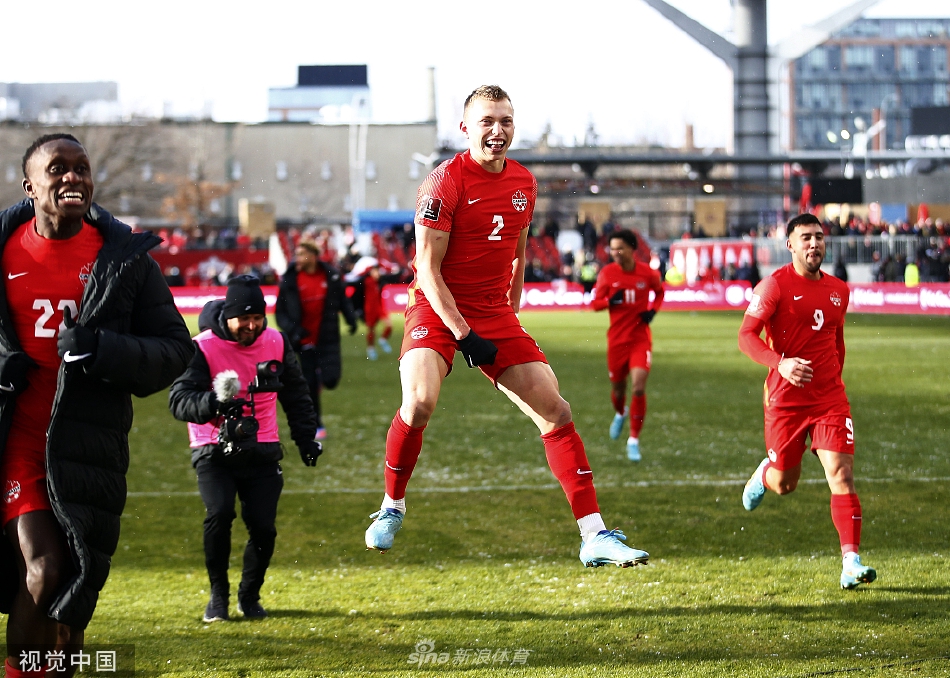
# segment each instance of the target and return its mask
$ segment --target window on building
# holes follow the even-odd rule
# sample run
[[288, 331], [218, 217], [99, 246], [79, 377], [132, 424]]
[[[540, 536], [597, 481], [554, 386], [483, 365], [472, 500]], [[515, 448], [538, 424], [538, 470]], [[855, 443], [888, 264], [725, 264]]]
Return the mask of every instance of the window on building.
[[948, 73], [948, 55], [947, 46], [935, 46], [933, 50], [934, 73], [939, 76], [946, 76]]
[[895, 50], [894, 46], [888, 45], [875, 46], [875, 72], [890, 74], [895, 71]]
[[899, 21], [895, 23], [895, 37], [900, 38], [917, 38], [917, 29], [916, 22], [912, 21]]
[[874, 61], [874, 49], [868, 45], [848, 45], [845, 49], [845, 59], [848, 71], [859, 70], [869, 70], [873, 67]]
[[947, 83], [942, 83], [938, 82], [933, 84], [933, 106], [947, 106], [950, 99], [948, 96], [948, 88]]
[[915, 47], [909, 46], [902, 46], [899, 51], [900, 63], [900, 74], [911, 76], [916, 74], [918, 70], [917, 51]]

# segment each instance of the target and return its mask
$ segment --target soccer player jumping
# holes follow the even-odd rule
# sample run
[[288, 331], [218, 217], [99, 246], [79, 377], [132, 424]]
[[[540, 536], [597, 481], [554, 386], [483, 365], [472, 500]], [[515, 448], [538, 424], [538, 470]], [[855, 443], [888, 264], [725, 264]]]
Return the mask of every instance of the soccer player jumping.
[[[850, 297], [848, 284], [819, 270], [825, 255], [824, 235], [819, 220], [811, 214], [802, 214], [788, 222], [786, 245], [792, 255], [792, 263], [778, 269], [756, 286], [739, 332], [739, 350], [769, 369], [764, 392], [766, 456], [744, 487], [742, 499], [745, 510], [754, 510], [761, 502], [768, 488], [782, 496], [797, 489], [807, 437], [823, 467], [831, 492], [831, 517], [839, 536], [843, 558], [840, 586], [848, 590], [875, 580], [877, 571], [861, 563], [859, 552], [862, 514], [853, 479], [854, 429], [842, 376], [845, 353], [844, 320]], [[766, 342], [759, 336], [765, 327]]]
[[[607, 264], [599, 273], [591, 304], [594, 311], [609, 308], [610, 324], [607, 336], [607, 351], [608, 373], [611, 384], [611, 400], [616, 413], [609, 428], [609, 436], [615, 440], [620, 438], [626, 417], [630, 416], [630, 433], [626, 445], [628, 460], [640, 462], [639, 436], [646, 416], [646, 384], [651, 364], [652, 338], [649, 325], [662, 305], [664, 290], [659, 273], [635, 258], [638, 245], [637, 236], [629, 230], [619, 230], [609, 236], [609, 248], [613, 263]], [[628, 376], [632, 382], [632, 396], [629, 409], [625, 406]], [[652, 290], [655, 296], [651, 306], [649, 295]]]
[[480, 86], [465, 100], [461, 129], [469, 141], [469, 149], [438, 166], [419, 187], [415, 220], [417, 252], [413, 265], [415, 279], [410, 286], [401, 356], [402, 403], [387, 434], [385, 469], [385, 497], [364, 537], [368, 549], [389, 550], [406, 514], [405, 490], [422, 448], [424, 430], [436, 406], [443, 381], [451, 370], [455, 351], [460, 349], [469, 367], [477, 367], [538, 426], [550, 468], [564, 489], [581, 533], [580, 559], [589, 568], [611, 563], [623, 567], [646, 563], [649, 554], [622, 544], [626, 537], [618, 530], [607, 530], [600, 514], [590, 468], [580, 436], [575, 431], [570, 406], [559, 394], [558, 382], [541, 349], [522, 327], [518, 318], [524, 276], [526, 243], [537, 194], [537, 181], [527, 169], [506, 157], [514, 132], [513, 108], [509, 96], [498, 86]]

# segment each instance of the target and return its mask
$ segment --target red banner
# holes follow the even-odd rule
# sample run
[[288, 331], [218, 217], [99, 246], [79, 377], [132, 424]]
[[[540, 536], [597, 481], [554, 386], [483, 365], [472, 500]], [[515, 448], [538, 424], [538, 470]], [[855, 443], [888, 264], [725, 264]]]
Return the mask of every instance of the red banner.
[[849, 311], [861, 313], [950, 315], [950, 283], [926, 283], [912, 288], [900, 283], [877, 283], [875, 284], [849, 284], [851, 291]]
[[[950, 315], [950, 284], [922, 284], [916, 287], [908, 287], [899, 283], [878, 283], [874, 284], [850, 284], [851, 297], [849, 312], [864, 313]], [[666, 285], [663, 310], [744, 310], [751, 298], [751, 289], [747, 281], [701, 283], [676, 287]], [[590, 294], [585, 292], [579, 283], [556, 281], [551, 283], [525, 283], [521, 306], [522, 310], [585, 310], [589, 308]], [[183, 313], [198, 313], [208, 301], [225, 298], [227, 287], [172, 287], [172, 292], [179, 311]], [[403, 313], [408, 299], [407, 285], [386, 285], [382, 291], [385, 311]], [[277, 286], [262, 286], [268, 311], [273, 314], [278, 291]]]
[[[205, 304], [216, 299], [224, 299], [228, 288], [224, 286], [216, 287], [171, 287], [176, 306], [181, 314], [198, 314]], [[274, 313], [278, 290], [278, 286], [262, 286], [268, 313]]]

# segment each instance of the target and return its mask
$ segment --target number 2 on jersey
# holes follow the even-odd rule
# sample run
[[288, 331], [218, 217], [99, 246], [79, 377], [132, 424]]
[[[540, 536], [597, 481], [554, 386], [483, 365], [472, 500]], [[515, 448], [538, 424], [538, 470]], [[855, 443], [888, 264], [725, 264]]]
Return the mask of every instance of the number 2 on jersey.
[[502, 239], [499, 233], [504, 227], [503, 215], [495, 215], [493, 219], [493, 224], [496, 224], [496, 226], [488, 237], [488, 241], [499, 241]]
[[[46, 338], [51, 338], [56, 336], [57, 329], [61, 330], [65, 328], [64, 324], [60, 322], [58, 328], [49, 328], [45, 325], [55, 313], [51, 299], [35, 299], [33, 303], [33, 309], [43, 311], [35, 323], [35, 337]], [[76, 302], [71, 300], [59, 300], [57, 306], [57, 310], [62, 311], [69, 309], [71, 316], [75, 318], [78, 314]]]

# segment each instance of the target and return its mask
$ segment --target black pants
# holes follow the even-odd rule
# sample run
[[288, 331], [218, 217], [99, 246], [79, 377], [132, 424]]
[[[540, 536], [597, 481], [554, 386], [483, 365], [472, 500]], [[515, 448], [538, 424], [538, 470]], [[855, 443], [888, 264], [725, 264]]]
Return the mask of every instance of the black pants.
[[204, 524], [204, 543], [205, 557], [212, 593], [227, 598], [229, 594], [228, 570], [231, 546], [231, 526], [235, 516], [235, 495], [240, 499], [242, 519], [247, 527], [249, 537], [244, 554], [242, 578], [238, 591], [238, 601], [257, 601], [274, 548], [277, 533], [275, 524], [278, 501], [283, 487], [282, 471], [278, 462], [255, 465], [231, 467], [211, 459], [201, 459], [196, 466], [199, 491], [206, 508]]
[[324, 428], [321, 414], [320, 393], [322, 388], [321, 375], [317, 353], [317, 349], [310, 349], [299, 352], [298, 356], [302, 372], [308, 385], [311, 398], [316, 415], [318, 428]]

